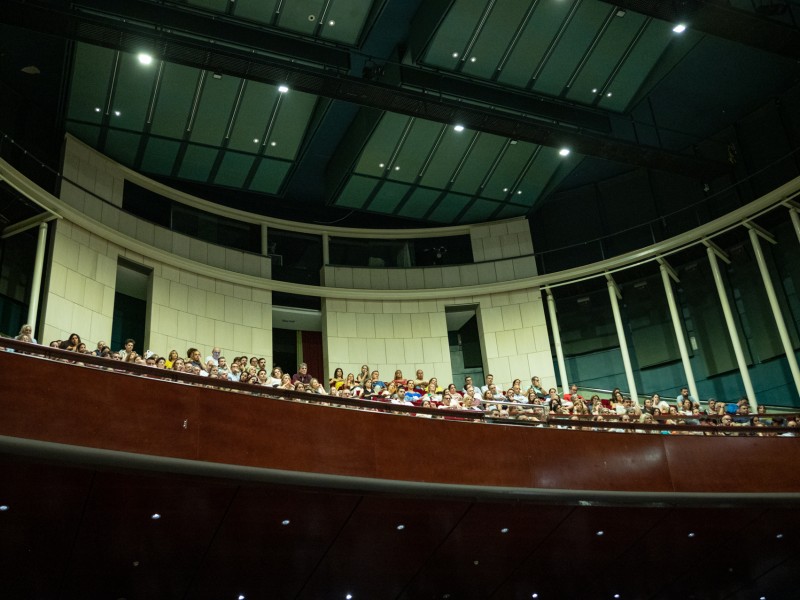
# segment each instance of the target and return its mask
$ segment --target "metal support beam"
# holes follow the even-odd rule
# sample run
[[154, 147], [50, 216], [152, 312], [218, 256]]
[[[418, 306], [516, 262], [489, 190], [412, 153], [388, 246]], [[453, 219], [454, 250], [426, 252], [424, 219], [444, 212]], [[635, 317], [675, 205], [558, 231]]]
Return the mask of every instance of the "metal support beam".
[[562, 393], [566, 395], [569, 391], [569, 382], [566, 370], [565, 360], [563, 350], [558, 323], [556, 309], [555, 300], [551, 290], [547, 288], [546, 292], [549, 312], [558, 367], [561, 380]]
[[19, 222], [10, 225], [3, 229], [0, 235], [0, 239], [7, 239], [28, 230], [60, 217], [51, 213], [45, 212], [34, 216]]
[[774, 318], [795, 385], [796, 391], [800, 396], [800, 371], [790, 336], [786, 326], [774, 287], [760, 243], [760, 234], [755, 228], [750, 228], [749, 233], [754, 252]]
[[686, 384], [690, 390], [690, 394], [696, 399], [700, 399], [696, 384], [685, 338], [685, 333], [675, 297], [674, 291], [670, 280], [673, 279], [676, 283], [679, 281], [676, 273], [668, 263], [663, 259], [658, 259], [660, 267], [660, 271], [667, 301], [684, 371]]
[[638, 404], [638, 397], [626, 336], [619, 306], [619, 299], [621, 299], [621, 293], [614, 280], [610, 274], [606, 274], [608, 290], [621, 353], [630, 396], [634, 404]]
[[714, 281], [718, 294], [739, 370], [750, 405], [752, 413], [757, 412], [757, 403], [754, 390], [733, 315], [717, 259], [719, 250], [715, 248], [707, 241], [707, 253]]

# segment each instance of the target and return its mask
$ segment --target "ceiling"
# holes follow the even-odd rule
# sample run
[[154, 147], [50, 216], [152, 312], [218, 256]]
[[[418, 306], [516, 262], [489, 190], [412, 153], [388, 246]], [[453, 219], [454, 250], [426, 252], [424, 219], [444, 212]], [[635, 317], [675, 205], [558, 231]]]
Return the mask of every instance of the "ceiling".
[[0, 583], [6, 597], [82, 599], [254, 599], [261, 598], [388, 599], [541, 598], [623, 599], [776, 599], [794, 597], [800, 561], [800, 517], [795, 509], [774, 506], [697, 506], [567, 505], [479, 501], [475, 499], [368, 494], [102, 468], [83, 467], [0, 455], [0, 504], [8, 508], [0, 511]]
[[[577, 0], [185, 0], [121, 0], [110, 5], [99, 0], [11, 0], [0, 19], [7, 41], [0, 75], [18, 81], [20, 65], [36, 64], [40, 71], [15, 87], [41, 97], [42, 89], [28, 90], [31, 77], [47, 82], [57, 120], [68, 131], [121, 163], [209, 199], [231, 204], [244, 197], [251, 211], [280, 217], [332, 218], [379, 225], [436, 225], [481, 222], [531, 214], [559, 190], [643, 166], [699, 179], [728, 172], [724, 142], [702, 159], [686, 151], [797, 81], [799, 2], [736, 0], [715, 19], [722, 3]], [[680, 34], [673, 31], [676, 20], [686, 17], [690, 27]], [[708, 109], [725, 98], [724, 116]], [[32, 48], [29, 36], [40, 36], [49, 42]], [[147, 65], [139, 61], [140, 52], [154, 57]]]

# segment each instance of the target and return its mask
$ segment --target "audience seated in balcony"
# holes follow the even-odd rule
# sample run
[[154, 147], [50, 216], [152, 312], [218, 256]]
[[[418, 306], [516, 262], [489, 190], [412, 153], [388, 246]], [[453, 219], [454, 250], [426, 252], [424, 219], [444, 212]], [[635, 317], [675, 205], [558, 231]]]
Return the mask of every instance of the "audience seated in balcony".
[[[546, 394], [539, 376], [533, 376], [529, 387], [522, 393], [520, 379], [515, 379], [505, 391], [497, 385], [492, 374], [486, 375], [486, 384], [477, 389], [468, 375], [461, 390], [453, 382], [443, 390], [435, 376], [425, 381], [423, 370], [417, 370], [414, 378], [406, 379], [400, 369], [396, 370], [391, 381], [384, 383], [379, 372], [363, 365], [358, 376], [336, 367], [327, 389], [309, 372], [307, 363], [301, 363], [293, 378], [276, 365], [268, 375], [265, 358], [243, 356], [234, 358], [229, 366], [219, 347], [214, 347], [204, 363], [200, 363], [201, 352], [196, 348], [188, 348], [185, 360], [173, 349], [166, 358], [148, 350], [141, 356], [136, 353], [134, 339], [127, 339], [121, 352], [112, 352], [102, 340], [93, 351], [88, 350], [77, 333], [72, 333], [66, 341], [54, 340], [50, 346], [82, 354], [87, 354], [211, 378], [338, 397], [363, 399], [402, 405], [478, 412], [483, 411], [488, 419], [542, 422], [549, 416], [555, 419], [590, 419], [599, 422], [666, 424], [666, 430], [614, 427], [605, 430], [646, 433], [688, 433], [670, 429], [674, 425], [700, 425], [710, 430], [704, 434], [768, 436], [777, 434], [769, 431], [772, 426], [797, 427], [797, 419], [765, 418], [766, 408], [758, 405], [758, 415], [750, 415], [750, 403], [746, 397], [727, 403], [710, 397], [705, 410], [684, 386], [672, 406], [657, 393], [645, 399], [642, 407], [616, 388], [608, 399], [594, 393], [588, 401], [580, 394], [578, 385], [573, 383], [567, 395], [560, 397], [556, 388], [550, 388]], [[16, 339], [36, 344], [30, 335], [32, 328], [25, 324]], [[741, 431], [736, 428], [745, 425], [757, 427], [764, 432]], [[693, 431], [694, 435], [703, 435], [703, 431]], [[795, 436], [794, 431], [783, 435]]]

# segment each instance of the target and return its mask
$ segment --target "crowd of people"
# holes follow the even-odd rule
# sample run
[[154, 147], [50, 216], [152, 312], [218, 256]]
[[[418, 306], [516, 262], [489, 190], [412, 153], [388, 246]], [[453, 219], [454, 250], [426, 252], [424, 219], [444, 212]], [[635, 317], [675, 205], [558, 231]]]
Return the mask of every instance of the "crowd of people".
[[[378, 370], [371, 370], [365, 363], [358, 374], [345, 373], [338, 367], [325, 384], [310, 374], [306, 363], [301, 363], [294, 374], [285, 373], [280, 366], [268, 367], [264, 357], [235, 356], [229, 361], [216, 346], [204, 359], [199, 349], [192, 347], [182, 357], [174, 348], [165, 356], [148, 350], [141, 356], [136, 350], [136, 340], [127, 339], [122, 349], [114, 352], [103, 340], [90, 350], [76, 332], [64, 340], [53, 340], [49, 346], [82, 354], [88, 354], [113, 360], [247, 384], [321, 395], [338, 398], [369, 400], [392, 404], [455, 411], [480, 412], [486, 420], [544, 422], [550, 421], [562, 427], [570, 427], [569, 421], [625, 423], [624, 427], [602, 427], [610, 431], [661, 433], [657, 427], [636, 428], [634, 424], [663, 425], [666, 433], [686, 432], [668, 428], [678, 425], [699, 425], [715, 429], [714, 434], [737, 435], [736, 426], [750, 426], [764, 431], [746, 430], [749, 435], [775, 435], [769, 428], [778, 427], [797, 428], [797, 418], [793, 416], [768, 416], [764, 405], [759, 405], [756, 414], [751, 414], [749, 401], [745, 396], [732, 403], [710, 398], [703, 404], [692, 396], [686, 386], [672, 402], [655, 393], [645, 398], [642, 404], [625, 395], [617, 387], [607, 399], [593, 393], [587, 398], [580, 394], [578, 386], [574, 383], [567, 394], [559, 395], [557, 388], [545, 386], [538, 376], [533, 376], [529, 385], [523, 386], [521, 379], [515, 379], [507, 389], [495, 382], [492, 374], [486, 375], [484, 385], [478, 387], [468, 375], [462, 385], [440, 385], [436, 377], [427, 378], [421, 368], [411, 377], [406, 378], [398, 368], [391, 378], [383, 378]], [[30, 325], [23, 325], [16, 339], [36, 344]], [[426, 411], [416, 416], [433, 417], [433, 413]], [[781, 435], [795, 435], [790, 431]]]

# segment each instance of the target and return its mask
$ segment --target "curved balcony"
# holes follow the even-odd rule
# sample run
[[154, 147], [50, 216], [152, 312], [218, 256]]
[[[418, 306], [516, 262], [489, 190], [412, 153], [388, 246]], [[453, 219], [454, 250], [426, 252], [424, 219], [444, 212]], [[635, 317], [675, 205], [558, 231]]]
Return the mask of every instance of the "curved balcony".
[[[75, 354], [3, 340], [14, 352], [0, 352], [0, 376], [5, 384], [0, 400], [0, 471], [7, 486], [0, 493], [4, 566], [0, 581], [11, 598], [347, 598], [492, 598], [723, 597], [780, 596], [794, 584], [800, 486], [790, 472], [800, 457], [799, 437], [757, 437], [741, 436], [618, 434], [553, 427], [543, 428], [407, 416], [402, 408], [355, 400], [343, 408], [311, 402], [307, 395], [225, 383], [84, 356], [76, 365]], [[666, 556], [703, 555], [703, 579], [681, 569], [660, 569]], [[593, 556], [582, 568], [588, 579], [558, 576], [576, 546]], [[620, 577], [616, 568], [621, 562], [638, 565]], [[738, 549], [749, 548], [746, 562]]]

